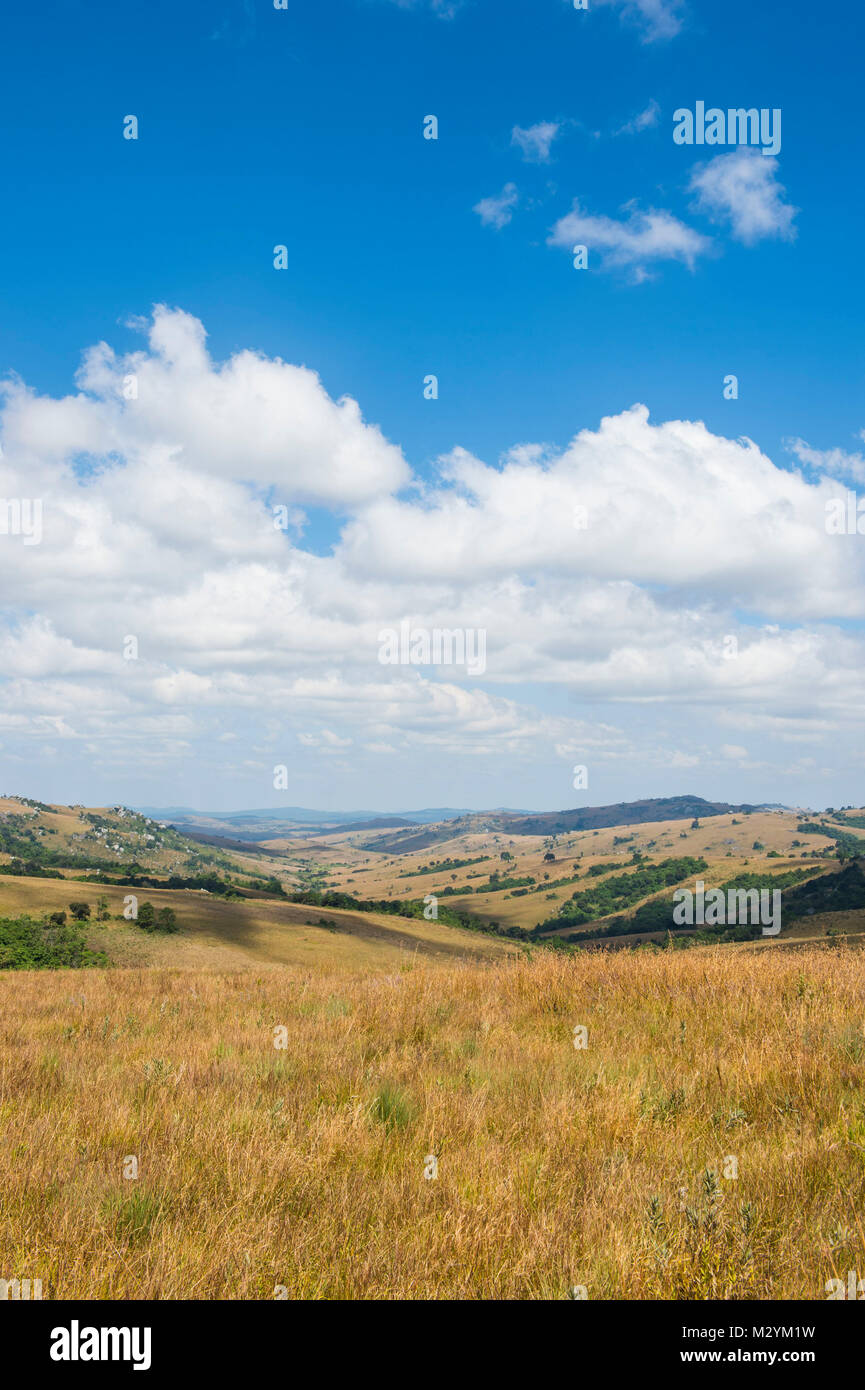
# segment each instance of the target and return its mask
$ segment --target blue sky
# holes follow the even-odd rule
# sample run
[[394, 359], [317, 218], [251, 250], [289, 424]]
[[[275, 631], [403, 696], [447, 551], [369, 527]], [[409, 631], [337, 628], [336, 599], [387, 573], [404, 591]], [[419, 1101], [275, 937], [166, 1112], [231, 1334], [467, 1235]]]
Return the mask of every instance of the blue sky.
[[[845, 2], [816, 13], [813, 4], [691, 3], [674, 40], [644, 43], [645, 28], [613, 8], [576, 12], [563, 0], [468, 0], [449, 21], [424, 4], [403, 8], [384, 0], [330, 0], [329, 4], [159, 3], [73, 4], [20, 7], [6, 18], [6, 70], [0, 99], [8, 212], [2, 226], [3, 312], [0, 361], [43, 389], [66, 390], [84, 342], [117, 337], [117, 322], [158, 302], [179, 304], [206, 322], [217, 357], [245, 345], [315, 365], [332, 395], [352, 393], [419, 467], [455, 442], [491, 456], [523, 438], [565, 443], [576, 429], [642, 399], [661, 417], [685, 413], [774, 449], [790, 434], [830, 448], [858, 430], [863, 370], [861, 224], [860, 6]], [[710, 104], [783, 108], [781, 179], [799, 212], [796, 242], [739, 246], [724, 236], [696, 273], [669, 264], [638, 291], [606, 276], [573, 274], [566, 255], [545, 245], [549, 228], [578, 194], [595, 213], [614, 216], [629, 199], [669, 209], [711, 234], [705, 218], [689, 218], [686, 182], [698, 151], [672, 145], [672, 110], [701, 98]], [[470, 209], [512, 180], [531, 202], [500, 235], [488, 234]], [[511, 128], [546, 121], [572, 122], [555, 141], [551, 164], [529, 166], [511, 144]], [[657, 125], [638, 135], [612, 135], [654, 100], [661, 108]], [[273, 275], [271, 246], [286, 243], [294, 269], [280, 280]], [[440, 399], [431, 409], [416, 388], [427, 371], [440, 375]], [[724, 402], [718, 383], [728, 371], [740, 377], [739, 402]], [[430, 111], [440, 117], [439, 141], [421, 140], [421, 118]], [[139, 114], [140, 141], [120, 140], [120, 118]]]
[[[653, 422], [703, 421], [712, 439], [750, 438], [778, 470], [855, 478], [863, 419], [861, 103], [862, 7], [685, 0], [590, 1], [587, 13], [565, 0], [467, 0], [459, 5], [362, 0], [166, 4], [49, 4], [8, 14], [1, 102], [7, 215], [0, 226], [0, 367], [47, 400], [72, 396], [83, 351], [104, 340], [119, 354], [141, 351], [142, 333], [127, 324], [163, 303], [201, 321], [215, 363], [247, 350], [314, 369], [333, 402], [348, 395], [403, 455], [416, 487], [437, 484], [440, 458], [458, 447], [496, 470], [507, 451], [530, 443], [544, 466], [579, 433], [644, 403]], [[552, 732], [546, 749], [496, 742], [484, 720], [483, 755], [436, 760], [443, 744], [399, 723], [381, 738], [342, 708], [327, 783], [322, 789], [320, 731], [312, 706], [295, 718], [290, 698], [273, 695], [280, 713], [222, 708], [208, 728], [184, 705], [187, 768], [178, 770], [178, 745], [144, 774], [134, 748], [100, 769], [100, 730], [76, 723], [61, 680], [96, 681], [46, 663], [32, 678], [55, 693], [67, 740], [62, 756], [7, 736], [9, 786], [42, 795], [263, 805], [262, 773], [207, 761], [217, 727], [259, 750], [248, 762], [288, 761], [298, 772], [287, 801], [347, 805], [393, 804], [571, 804], [575, 799], [561, 765], [579, 754], [580, 733]], [[693, 740], [680, 769], [659, 753], [682, 728], [681, 691], [606, 690], [601, 669], [584, 685], [543, 669], [554, 626], [529, 661], [491, 669], [490, 680], [544, 719], [579, 716], [624, 729], [629, 756], [611, 759], [589, 801], [690, 789], [712, 795], [857, 801], [847, 695], [840, 726], [804, 692], [785, 715], [829, 742], [789, 785], [790, 725], [766, 733], [773, 688], [757, 675], [747, 703], [759, 732], [724, 736], [743, 755], [714, 764], [701, 739], [715, 697], [698, 690], [688, 708]], [[796, 596], [787, 607], [742, 572], [689, 586], [683, 574], [594, 572], [598, 581], [628, 583], [684, 616], [703, 605], [716, 621], [792, 631], [808, 620], [813, 641], [861, 630], [859, 550], [835, 595], [810, 612]], [[674, 145], [673, 112], [701, 100], [709, 106], [781, 108], [784, 134], [777, 161], [754, 154], [763, 232], [748, 231], [747, 189], [724, 204], [706, 166], [734, 151]], [[278, 468], [256, 482], [307, 513], [297, 541], [307, 557], [329, 557], [345, 525], [368, 526], [350, 489], [317, 496]], [[56, 639], [109, 652], [113, 636], [89, 643], [51, 604], [44, 576], [29, 595], [4, 585], [8, 629], [20, 652], [22, 625], [40, 616]], [[573, 269], [565, 223], [576, 201], [590, 247], [589, 271]], [[651, 253], [615, 255], [654, 211], [665, 219]], [[817, 680], [833, 691], [851, 656], [832, 647]], [[200, 666], [162, 652], [151, 679]], [[666, 228], [693, 239], [689, 258], [665, 253]], [[538, 557], [510, 574], [538, 593]], [[72, 438], [50, 466], [68, 470], [81, 445]], [[111, 728], [143, 716], [144, 691]], [[121, 138], [126, 114], [139, 117], [139, 139]], [[425, 115], [438, 116], [439, 139], [421, 138]], [[288, 271], [273, 270], [274, 245], [288, 247]], [[264, 727], [273, 717], [288, 721], [272, 746]], [[438, 375], [439, 399], [423, 399], [426, 374]], [[722, 398], [726, 374], [738, 376], [739, 399]], [[89, 589], [116, 606], [96, 569]], [[768, 763], [753, 744], [779, 738]], [[530, 132], [553, 127], [548, 150]], [[132, 611], [148, 584], [126, 591]], [[239, 456], [234, 480], [251, 476]], [[742, 496], [741, 470], [729, 490]]]

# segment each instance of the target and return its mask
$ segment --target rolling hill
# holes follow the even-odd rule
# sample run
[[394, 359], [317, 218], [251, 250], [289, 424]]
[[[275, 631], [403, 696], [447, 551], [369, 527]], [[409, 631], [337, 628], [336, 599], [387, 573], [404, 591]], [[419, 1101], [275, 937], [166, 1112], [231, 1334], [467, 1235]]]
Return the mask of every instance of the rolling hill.
[[[236, 838], [223, 818], [221, 834], [166, 825], [126, 807], [55, 806], [21, 797], [0, 797], [0, 914], [45, 918], [70, 913], [70, 902], [84, 903], [87, 945], [116, 963], [201, 961], [211, 951], [215, 959], [267, 963], [353, 962], [357, 968], [406, 954], [483, 958], [539, 945], [550, 949], [617, 948], [664, 942], [699, 943], [704, 936], [671, 926], [672, 892], [700, 877], [710, 888], [781, 887], [786, 923], [779, 939], [822, 935], [840, 913], [844, 932], [865, 929], [858, 868], [835, 883], [839, 858], [856, 859], [865, 843], [865, 817], [854, 812], [806, 812], [736, 806], [685, 796], [529, 816], [503, 812], [471, 813], [449, 821], [382, 829], [380, 821], [318, 828], [316, 839], [300, 832], [260, 842]], [[148, 934], [122, 916], [129, 897], [173, 912], [180, 929], [175, 935]], [[731, 932], [717, 939], [735, 942], [750, 934]]]

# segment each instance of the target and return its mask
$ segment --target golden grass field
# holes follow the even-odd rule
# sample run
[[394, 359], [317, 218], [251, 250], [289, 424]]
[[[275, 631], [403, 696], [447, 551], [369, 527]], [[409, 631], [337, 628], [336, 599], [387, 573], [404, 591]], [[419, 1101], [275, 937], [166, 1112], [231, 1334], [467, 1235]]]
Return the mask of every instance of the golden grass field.
[[[4, 1157], [0, 1225], [0, 1276], [41, 1278], [50, 1298], [271, 1299], [278, 1285], [292, 1298], [563, 1299], [577, 1285], [592, 1299], [823, 1299], [825, 1280], [865, 1266], [862, 1202], [865, 1162], [865, 956], [850, 948], [805, 945], [795, 950], [694, 949], [688, 952], [606, 953], [447, 963], [415, 958], [385, 972], [326, 967], [229, 970], [170, 968], [0, 973], [0, 1124]], [[123, 1178], [125, 1157], [140, 1161], [137, 1181]], [[576, 1025], [588, 1028], [588, 1048], [573, 1047]], [[438, 1156], [438, 1178], [423, 1176], [428, 1154]], [[277, 1025], [287, 1028], [287, 1049], [273, 1046]]]

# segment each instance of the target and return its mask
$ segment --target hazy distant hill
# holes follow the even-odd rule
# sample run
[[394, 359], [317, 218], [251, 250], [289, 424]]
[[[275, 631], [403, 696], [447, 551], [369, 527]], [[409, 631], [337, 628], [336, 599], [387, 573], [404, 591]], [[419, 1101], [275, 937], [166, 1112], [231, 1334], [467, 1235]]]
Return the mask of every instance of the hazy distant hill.
[[705, 818], [733, 813], [747, 814], [762, 808], [754, 805], [709, 802], [698, 796], [686, 795], [677, 797], [644, 799], [632, 802], [531, 815], [518, 819], [509, 820], [504, 828], [511, 834], [547, 835], [574, 831], [684, 819]]
[[377, 817], [372, 819], [352, 822], [334, 827], [320, 830], [319, 835], [324, 836], [332, 834], [344, 834], [349, 832], [373, 830], [385, 830], [416, 827], [420, 824], [416, 821], [395, 817]]
[[747, 814], [763, 808], [746, 804], [737, 805], [711, 802], [697, 796], [685, 795], [676, 797], [647, 799], [605, 806], [536, 813], [497, 810], [464, 813], [450, 820], [432, 824], [402, 826], [365, 842], [365, 849], [389, 855], [409, 854], [439, 845], [465, 834], [495, 832], [510, 836], [530, 835], [543, 837], [571, 832], [666, 821], [713, 817], [733, 813]]
[[204, 828], [230, 825], [233, 831], [243, 829], [258, 835], [264, 833], [263, 827], [289, 828], [297, 828], [352, 825], [384, 820], [401, 824], [427, 824], [448, 820], [467, 814], [464, 809], [442, 807], [411, 810], [378, 811], [365, 809], [346, 811], [327, 811], [295, 806], [288, 806], [235, 811], [201, 811], [188, 807], [136, 807], [140, 813], [159, 820]]
[[181, 807], [137, 808], [140, 813], [161, 822], [173, 824], [179, 831], [213, 835], [227, 835], [239, 841], [256, 841], [283, 838], [298, 834], [375, 829], [393, 829], [447, 823], [475, 815], [496, 816], [521, 816], [532, 814], [524, 810], [506, 810], [502, 808], [483, 813], [445, 807], [390, 811], [357, 810], [353, 811], [325, 811], [293, 806], [228, 812], [210, 812]]

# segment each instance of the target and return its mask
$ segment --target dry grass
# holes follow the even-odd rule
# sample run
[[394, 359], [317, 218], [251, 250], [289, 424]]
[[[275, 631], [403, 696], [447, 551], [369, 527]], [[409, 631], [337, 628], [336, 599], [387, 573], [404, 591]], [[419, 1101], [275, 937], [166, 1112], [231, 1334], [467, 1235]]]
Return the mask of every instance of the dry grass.
[[[455, 887], [466, 887], [469, 873], [480, 876], [470, 881], [475, 888], [494, 870], [513, 878], [535, 876], [540, 890], [517, 898], [509, 892], [459, 894], [446, 898], [446, 905], [503, 925], [529, 928], [551, 917], [577, 888], [585, 888], [587, 867], [600, 862], [612, 864], [611, 872], [623, 873], [635, 847], [655, 861], [687, 855], [706, 858], [710, 868], [700, 876], [712, 887], [743, 872], [764, 872], [768, 875], [795, 867], [821, 867], [801, 858], [802, 850], [831, 847], [829, 836], [797, 834], [800, 820], [811, 816], [795, 812], [756, 812], [749, 816], [724, 815], [705, 819], [696, 830], [687, 819], [566, 833], [557, 838], [555, 864], [544, 863], [545, 837], [470, 833], [411, 854], [392, 856], [364, 854], [363, 843], [380, 832], [328, 837], [326, 849], [305, 850], [295, 842], [294, 851], [315, 858], [339, 889], [367, 898], [414, 898], [452, 884], [452, 871], [402, 877], [435, 859], [491, 856], [489, 861], [456, 871]], [[544, 884], [576, 873], [583, 875], [583, 882], [548, 890]], [[504, 849], [514, 857], [506, 864], [499, 859]], [[767, 853], [773, 850], [783, 858], [768, 860]], [[358, 870], [367, 856], [371, 861], [363, 873]], [[631, 837], [627, 844], [616, 844], [616, 838]], [[753, 849], [755, 840], [765, 846], [761, 852]], [[791, 850], [793, 839], [801, 840], [800, 848]], [[272, 845], [289, 846], [289, 841], [273, 841]]]
[[71, 899], [89, 902], [94, 918], [86, 932], [89, 946], [106, 952], [113, 964], [125, 966], [164, 966], [236, 968], [280, 965], [364, 969], [396, 968], [415, 955], [453, 960], [464, 958], [500, 958], [516, 953], [513, 944], [469, 931], [454, 929], [436, 921], [305, 906], [264, 899], [228, 900], [191, 890], [138, 889], [138, 898], [159, 908], [169, 906], [176, 910], [180, 931], [179, 936], [151, 936], [122, 921], [95, 923], [98, 900], [104, 896], [114, 917], [121, 919], [125, 895], [133, 891], [129, 888], [0, 875], [0, 915], [43, 914], [67, 908]]
[[[865, 956], [850, 950], [804, 947], [798, 951], [611, 954], [487, 964], [416, 964], [386, 975], [280, 969], [223, 973], [169, 969], [10, 974], [0, 977], [0, 1124], [4, 1157], [0, 1205], [0, 1277], [41, 1277], [51, 1298], [270, 1298], [279, 1284], [303, 1298], [563, 1298], [572, 1285], [585, 1285], [589, 1298], [821, 1298], [827, 1277], [865, 1266], [861, 1213], [865, 1147]], [[141, 1162], [137, 1182], [122, 1177], [127, 1154]], [[588, 1049], [572, 1046], [577, 1024], [588, 1026]], [[438, 1179], [423, 1177], [428, 1153], [439, 1157]], [[288, 1029], [288, 1049], [275, 1049], [273, 1028]], [[738, 1162], [738, 1179], [722, 1176], [731, 1156]]]

